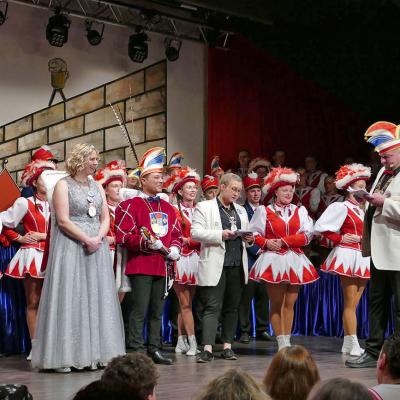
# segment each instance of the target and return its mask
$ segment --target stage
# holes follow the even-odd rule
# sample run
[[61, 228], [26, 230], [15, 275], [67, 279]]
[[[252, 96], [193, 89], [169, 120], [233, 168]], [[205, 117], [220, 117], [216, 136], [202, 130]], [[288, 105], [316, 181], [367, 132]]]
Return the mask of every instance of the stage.
[[[271, 342], [253, 341], [248, 345], [236, 343], [235, 350], [240, 358], [236, 361], [226, 361], [217, 358], [209, 364], [197, 364], [194, 357], [188, 357], [184, 355], [175, 355], [172, 347], [165, 347], [165, 352], [177, 358], [174, 366], [159, 366], [160, 376], [157, 394], [158, 400], [188, 400], [208, 381], [230, 368], [241, 368], [253, 375], [257, 380], [261, 380], [276, 350], [276, 344]], [[69, 374], [39, 373], [30, 368], [30, 364], [22, 355], [0, 358], [0, 383], [19, 383], [27, 385], [35, 400], [66, 400], [71, 399], [76, 391], [92, 381], [100, 378], [102, 372], [73, 372]], [[361, 382], [368, 386], [376, 385], [375, 369], [350, 369], [343, 366], [347, 356], [342, 356], [339, 352], [341, 347], [342, 339], [336, 338], [314, 337], [294, 337], [291, 343], [305, 345], [311, 352], [318, 366], [322, 379], [326, 379], [340, 376]]]

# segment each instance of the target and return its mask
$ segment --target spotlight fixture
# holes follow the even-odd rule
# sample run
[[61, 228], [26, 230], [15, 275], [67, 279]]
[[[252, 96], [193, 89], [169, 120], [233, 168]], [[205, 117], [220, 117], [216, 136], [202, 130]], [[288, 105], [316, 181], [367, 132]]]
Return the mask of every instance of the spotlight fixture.
[[100, 26], [101, 24], [101, 32], [95, 29], [93, 29], [93, 25], [97, 22], [93, 21], [86, 20], [85, 22], [87, 34], [87, 39], [89, 43], [93, 46], [96, 46], [100, 44], [102, 40], [105, 27], [105, 23], [96, 23]]
[[1, 7], [2, 9], [0, 11], [0, 26], [4, 24], [7, 18], [8, 6], [8, 2], [6, 1], [4, 2], [0, 2]]
[[166, 49], [165, 50], [165, 54], [166, 58], [170, 61], [176, 61], [179, 57], [180, 50], [182, 43], [181, 41], [177, 39], [176, 39], [169, 38], [165, 39], [165, 45]]
[[54, 16], [50, 17], [47, 25], [46, 32], [46, 38], [50, 45], [58, 47], [62, 47], [68, 40], [68, 31], [71, 23], [67, 15], [61, 13], [60, 8], [56, 8]]
[[148, 44], [146, 43], [149, 39], [147, 35], [143, 32], [139, 30], [137, 33], [133, 34], [129, 37], [128, 52], [130, 59], [134, 62], [141, 63], [147, 58], [148, 54]]

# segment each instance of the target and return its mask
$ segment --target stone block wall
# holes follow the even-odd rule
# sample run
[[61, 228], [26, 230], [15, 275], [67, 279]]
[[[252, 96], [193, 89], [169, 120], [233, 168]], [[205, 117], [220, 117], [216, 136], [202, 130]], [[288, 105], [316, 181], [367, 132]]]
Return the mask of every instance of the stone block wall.
[[130, 168], [136, 167], [136, 163], [126, 140], [123, 136], [108, 102], [118, 106], [126, 121], [129, 134], [136, 144], [136, 149], [139, 159], [147, 149], [156, 146], [166, 147], [167, 134], [166, 129], [166, 62], [162, 61], [106, 84], [47, 108], [0, 127], [0, 163], [7, 159], [7, 166], [14, 179], [18, 182], [24, 166], [30, 161], [32, 153], [40, 146], [46, 144], [54, 151], [59, 162], [59, 169], [63, 169], [65, 158], [74, 144], [84, 142], [93, 144], [101, 153], [101, 164], [117, 159], [124, 159]]

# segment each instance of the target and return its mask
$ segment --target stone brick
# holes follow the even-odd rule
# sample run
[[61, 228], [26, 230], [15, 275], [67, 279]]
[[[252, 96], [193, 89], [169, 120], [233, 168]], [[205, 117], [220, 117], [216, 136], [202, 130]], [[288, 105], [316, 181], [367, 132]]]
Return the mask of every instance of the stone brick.
[[[139, 160], [140, 161], [144, 153], [149, 149], [153, 147], [161, 147], [166, 148], [166, 141], [164, 140], [157, 140], [159, 141], [148, 142], [136, 145], [136, 149]], [[128, 168], [135, 168], [137, 165], [136, 161], [130, 149], [126, 147], [125, 152], [125, 156], [126, 164]]]
[[8, 162], [7, 167], [10, 171], [15, 171], [24, 169], [25, 165], [30, 162], [31, 158], [31, 153], [29, 152], [24, 152], [26, 153], [21, 153], [14, 156], [8, 158]]
[[[117, 126], [112, 128], [106, 129], [105, 142], [105, 149], [106, 151], [117, 148], [127, 146], [127, 139], [123, 137], [120, 126]], [[144, 142], [144, 125], [145, 127], [144, 119], [134, 121], [133, 125], [133, 129], [134, 135], [132, 132], [132, 124], [130, 123], [127, 124], [127, 129], [130, 136], [133, 142], [136, 143]]]
[[137, 72], [122, 79], [116, 81], [106, 86], [106, 103], [110, 102], [112, 103], [132, 97], [144, 92], [144, 70]]
[[86, 143], [94, 145], [96, 149], [100, 152], [104, 151], [103, 150], [103, 130], [95, 132], [83, 136], [66, 141], [66, 152], [68, 157], [68, 154], [71, 150], [74, 145], [80, 143]]
[[126, 113], [127, 115], [126, 120], [131, 120], [133, 115], [133, 119], [138, 119], [150, 115], [165, 111], [165, 89], [163, 88], [158, 90], [152, 91], [136, 97], [131, 100], [126, 102]]
[[47, 131], [48, 130], [45, 129], [38, 131], [29, 134], [23, 137], [18, 139], [18, 150], [19, 152], [39, 147], [42, 145], [47, 144]]
[[57, 169], [61, 171], [65, 171], [66, 170], [65, 166], [65, 162], [63, 161], [58, 163], [57, 164]]
[[166, 70], [166, 66], [165, 62], [163, 62], [152, 66], [146, 69], [145, 73], [146, 79], [146, 91], [154, 89], [165, 85]]
[[[10, 172], [10, 174], [11, 176], [15, 183], [16, 181], [17, 185], [19, 181], [17, 179], [17, 173], [15, 172]], [[22, 171], [21, 172], [22, 174]]]
[[22, 176], [23, 172], [23, 170], [16, 172], [16, 178], [13, 179], [16, 179], [16, 183], [19, 184], [21, 181]]
[[119, 148], [121, 149], [117, 149], [105, 152], [101, 154], [101, 161], [102, 165], [104, 165], [114, 160], [124, 160], [125, 158], [125, 153], [124, 148]]
[[66, 119], [73, 117], [90, 112], [94, 110], [104, 106], [104, 86], [97, 89], [84, 94], [67, 101], [66, 104]]
[[0, 127], [0, 142], [3, 142], [4, 140], [4, 127]]
[[[115, 125], [117, 122], [116, 118], [110, 106], [101, 109], [85, 115], [85, 132], [89, 132]], [[117, 105], [118, 105], [123, 117], [124, 115], [124, 103], [119, 103], [114, 106], [118, 113]]]
[[1, 144], [0, 147], [0, 157], [2, 157], [4, 158], [12, 154], [16, 154], [17, 152], [17, 139]]
[[61, 103], [45, 109], [33, 115], [33, 126], [34, 130], [35, 130], [54, 124], [63, 120], [64, 118], [64, 103]]
[[32, 117], [31, 115], [5, 126], [5, 140], [13, 139], [14, 138], [20, 136], [29, 132], [32, 130]]
[[161, 114], [147, 118], [146, 119], [146, 140], [153, 140], [165, 138], [166, 134], [166, 127], [165, 114]]
[[57, 142], [63, 140], [69, 139], [84, 133], [83, 129], [84, 117], [85, 116], [81, 116], [61, 123], [53, 126], [49, 128], [49, 143]]

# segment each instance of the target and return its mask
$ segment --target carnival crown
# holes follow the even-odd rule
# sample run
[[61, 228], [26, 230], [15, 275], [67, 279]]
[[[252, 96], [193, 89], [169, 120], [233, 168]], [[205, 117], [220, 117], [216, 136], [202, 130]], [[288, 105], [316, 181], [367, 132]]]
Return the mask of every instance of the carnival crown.
[[400, 126], [390, 122], [383, 121], [379, 121], [371, 125], [367, 130], [364, 135], [365, 140], [375, 146], [375, 150], [379, 153], [384, 153], [400, 146]]

